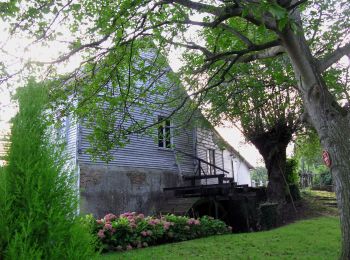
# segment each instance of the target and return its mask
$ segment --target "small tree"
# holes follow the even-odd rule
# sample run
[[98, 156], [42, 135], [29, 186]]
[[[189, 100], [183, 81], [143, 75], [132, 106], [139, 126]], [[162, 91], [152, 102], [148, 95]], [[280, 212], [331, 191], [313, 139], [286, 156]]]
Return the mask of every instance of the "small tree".
[[289, 158], [286, 162], [286, 172], [285, 170], [286, 176], [286, 181], [288, 185], [288, 192], [290, 196], [291, 196], [293, 200], [297, 200], [301, 198], [299, 187], [299, 181], [298, 168], [298, 164], [297, 159], [293, 158]]
[[62, 147], [54, 147], [50, 142], [48, 123], [48, 116], [44, 113], [47, 102], [47, 86], [30, 81], [26, 87], [19, 89], [16, 97], [19, 104], [19, 111], [12, 122], [12, 131], [10, 139], [10, 146], [7, 157], [7, 165], [0, 174], [0, 258], [17, 259], [90, 259], [94, 251], [94, 247], [92, 235], [78, 220], [76, 216], [78, 201], [75, 187], [76, 183], [74, 172], [65, 167], [65, 162], [62, 156]]
[[268, 180], [267, 169], [264, 167], [257, 167], [252, 171], [251, 175], [251, 179], [255, 181], [257, 183], [262, 183], [266, 184], [267, 180]]

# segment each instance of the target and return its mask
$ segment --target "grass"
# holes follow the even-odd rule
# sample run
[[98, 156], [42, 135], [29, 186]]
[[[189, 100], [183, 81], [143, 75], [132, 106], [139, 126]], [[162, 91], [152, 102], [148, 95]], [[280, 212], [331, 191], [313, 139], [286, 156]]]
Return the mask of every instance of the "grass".
[[336, 205], [336, 200], [335, 193], [333, 192], [322, 191], [312, 190], [304, 190], [302, 191], [303, 203], [306, 207], [307, 205], [307, 215], [311, 217], [322, 216], [334, 216], [338, 215], [338, 211], [337, 206], [330, 207], [328, 203], [335, 203], [335, 206]]
[[177, 243], [164, 245], [142, 249], [119, 253], [113, 253], [102, 255], [99, 258], [103, 260], [114, 259], [267, 259], [337, 259], [340, 249], [340, 236], [339, 219], [336, 217], [328, 216], [305, 220], [272, 230], [263, 232], [236, 234], [217, 236]]

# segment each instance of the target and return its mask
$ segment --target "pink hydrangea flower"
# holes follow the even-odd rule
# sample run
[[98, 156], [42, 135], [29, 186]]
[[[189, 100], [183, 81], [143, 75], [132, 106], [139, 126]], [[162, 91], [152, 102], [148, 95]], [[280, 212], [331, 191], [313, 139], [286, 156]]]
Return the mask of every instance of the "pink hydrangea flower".
[[191, 218], [187, 220], [187, 224], [190, 225], [194, 224], [194, 220], [195, 219]]
[[112, 225], [108, 223], [107, 223], [104, 225], [104, 229], [107, 230], [112, 230]]
[[110, 213], [106, 215], [105, 215], [104, 219], [106, 222], [110, 222], [118, 218], [117, 217], [117, 216], [111, 213]]
[[187, 224], [190, 225], [199, 225], [200, 223], [200, 221], [196, 219], [192, 218], [191, 218], [187, 220]]
[[131, 213], [130, 212], [126, 212], [121, 214], [120, 213], [120, 217], [128, 218], [126, 217], [130, 216]]
[[161, 223], [159, 219], [150, 219], [149, 221], [148, 219], [148, 224], [152, 226], [154, 226], [160, 223]]
[[153, 220], [149, 220], [148, 223], [149, 225], [154, 226], [156, 225]]
[[132, 250], [133, 248], [129, 243], [126, 247], [126, 250]]
[[132, 222], [131, 224], [130, 222], [130, 227], [132, 228], [136, 228], [137, 225], [136, 224]]
[[97, 236], [101, 238], [101, 239], [105, 237], [104, 230], [102, 229], [100, 229], [97, 235], [99, 235]]
[[145, 231], [142, 231], [141, 234], [141, 235], [145, 237], [149, 234]]
[[104, 224], [104, 220], [103, 219], [100, 219], [96, 220], [97, 224]]
[[138, 218], [143, 219], [144, 219], [144, 214], [140, 214], [139, 213]]
[[167, 230], [168, 230], [171, 225], [171, 223], [169, 222], [164, 222], [163, 225], [164, 229]]

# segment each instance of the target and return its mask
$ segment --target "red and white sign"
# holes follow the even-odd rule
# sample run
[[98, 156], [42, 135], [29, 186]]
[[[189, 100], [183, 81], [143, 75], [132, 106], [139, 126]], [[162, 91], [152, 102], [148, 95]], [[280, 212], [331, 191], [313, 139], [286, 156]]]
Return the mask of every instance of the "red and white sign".
[[324, 162], [327, 167], [330, 167], [332, 163], [331, 161], [330, 154], [329, 155], [328, 151], [323, 151], [322, 156]]

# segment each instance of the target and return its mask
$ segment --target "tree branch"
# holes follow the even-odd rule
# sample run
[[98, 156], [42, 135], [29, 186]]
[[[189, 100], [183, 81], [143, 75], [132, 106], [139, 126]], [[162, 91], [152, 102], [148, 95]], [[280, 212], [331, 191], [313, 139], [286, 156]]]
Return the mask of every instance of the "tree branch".
[[264, 59], [277, 56], [285, 52], [284, 48], [281, 46], [276, 46], [268, 49], [266, 49], [258, 53], [246, 56], [244, 56], [237, 60], [237, 62], [245, 63], [250, 62], [255, 60]]
[[301, 0], [299, 1], [298, 1], [292, 4], [288, 7], [286, 9], [289, 11], [293, 10], [304, 3], [308, 2], [306, 1], [308, 0]]
[[175, 3], [180, 5], [200, 12], [204, 12], [212, 14], [217, 16], [226, 15], [225, 8], [201, 3], [199, 2], [190, 1], [186, 0], [164, 0], [163, 3], [168, 4], [173, 4]]
[[187, 44], [178, 42], [175, 42], [169, 39], [165, 39], [163, 40], [175, 46], [178, 46], [183, 47], [188, 49], [197, 50], [201, 51], [207, 58], [213, 55], [213, 53], [209, 51], [209, 50], [204, 47], [194, 43], [195, 42], [188, 42]]
[[[202, 13], [204, 12], [215, 15], [217, 17], [214, 21], [215, 24], [220, 24], [225, 20], [232, 17], [237, 17], [242, 15], [243, 8], [237, 3], [240, 1], [232, 1], [236, 3], [232, 5], [216, 6], [204, 4], [197, 2], [185, 0], [164, 0], [164, 4], [173, 4], [175, 3], [180, 5]], [[254, 24], [258, 26], [264, 24], [268, 29], [275, 30], [277, 29], [276, 22], [270, 17], [265, 15], [262, 21], [256, 18], [252, 13], [248, 13], [245, 17], [245, 19]]]
[[216, 27], [221, 28], [229, 32], [233, 35], [237, 37], [249, 47], [254, 45], [250, 40], [250, 39], [232, 27], [228, 25], [223, 23], [217, 24], [216, 21], [212, 22], [203, 22], [195, 21], [188, 19], [184, 20], [186, 21], [180, 22], [176, 22], [179, 23], [184, 24], [197, 25], [197, 26], [213, 28]]
[[346, 55], [350, 56], [350, 43], [348, 43], [342, 47], [338, 48], [332, 53], [327, 56], [323, 59], [319, 61], [318, 60], [318, 65], [317, 65], [320, 72], [324, 72], [326, 70], [344, 56]]
[[275, 40], [259, 45], [254, 45], [249, 48], [241, 50], [229, 51], [221, 53], [216, 54], [211, 56], [212, 57], [207, 58], [207, 60], [216, 60], [223, 59], [228, 56], [235, 55], [242, 55], [240, 56], [256, 51], [260, 51], [272, 48], [273, 47], [281, 45], [279, 40]]

